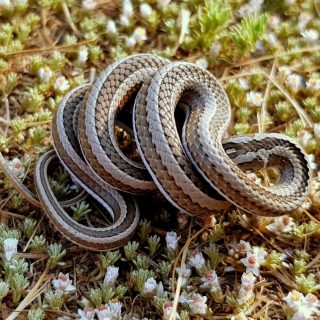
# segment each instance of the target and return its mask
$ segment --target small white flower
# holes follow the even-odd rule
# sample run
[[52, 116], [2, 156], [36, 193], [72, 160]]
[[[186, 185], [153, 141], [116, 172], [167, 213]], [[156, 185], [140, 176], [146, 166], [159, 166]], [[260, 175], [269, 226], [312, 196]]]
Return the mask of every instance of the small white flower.
[[196, 65], [204, 69], [207, 69], [209, 64], [207, 59], [204, 57], [197, 59], [195, 62]]
[[12, 5], [10, 0], [0, 0], [0, 8], [7, 9], [9, 9]]
[[238, 300], [240, 304], [242, 304], [252, 298], [253, 294], [254, 284], [256, 280], [256, 277], [251, 273], [243, 273], [242, 277], [241, 278], [241, 286], [239, 291]]
[[309, 131], [305, 130], [299, 130], [297, 133], [298, 140], [302, 147], [306, 147], [311, 139], [312, 139], [312, 135]]
[[79, 309], [78, 308], [78, 312], [79, 320], [93, 320], [95, 315], [95, 311], [94, 309], [89, 307], [85, 307], [83, 310]]
[[140, 4], [140, 12], [141, 16], [145, 18], [149, 18], [152, 14], [153, 11], [151, 6], [147, 3], [144, 3]]
[[117, 301], [113, 302], [111, 299], [108, 304], [110, 308], [112, 317], [113, 320], [120, 320], [121, 318], [121, 311], [123, 304], [121, 302]]
[[106, 305], [102, 305], [97, 309], [95, 309], [96, 314], [99, 320], [112, 320], [112, 314], [110, 306], [107, 303]]
[[119, 274], [119, 269], [118, 267], [110, 266], [107, 269], [104, 280], [104, 284], [109, 285], [113, 285], [117, 279], [117, 278]]
[[307, 41], [315, 41], [319, 39], [319, 32], [317, 30], [313, 29], [308, 29], [302, 32], [301, 33], [302, 37]]
[[129, 18], [133, 16], [133, 6], [131, 0], [123, 0], [122, 13], [125, 16]]
[[80, 65], [82, 65], [86, 63], [88, 59], [89, 54], [88, 49], [87, 47], [83, 46], [82, 45], [79, 49], [78, 53], [77, 62]]
[[199, 270], [200, 269], [204, 266], [205, 262], [205, 260], [201, 252], [194, 250], [191, 254], [190, 258], [189, 256], [189, 262], [188, 260], [189, 265]]
[[107, 24], [107, 29], [106, 27], [107, 32], [111, 34], [115, 34], [117, 31], [116, 25], [114, 20], [110, 19]]
[[313, 16], [311, 13], [307, 12], [303, 12], [299, 15], [298, 26], [297, 24], [297, 29], [301, 32], [305, 29], [308, 23], [312, 20]]
[[262, 41], [260, 40], [258, 40], [255, 45], [256, 50], [260, 51], [260, 53], [264, 53], [265, 51], [265, 47]]
[[267, 230], [268, 230], [275, 233], [290, 233], [295, 225], [295, 224], [292, 217], [287, 216], [289, 215], [283, 215], [285, 216], [281, 216], [274, 218], [274, 222], [266, 226]]
[[301, 309], [295, 312], [291, 318], [291, 320], [309, 320], [312, 318], [310, 318], [312, 314], [312, 313], [309, 309], [303, 308], [301, 308]]
[[269, 26], [274, 29], [278, 27], [279, 26], [281, 22], [281, 17], [280, 19], [279, 15], [273, 15], [269, 17]]
[[190, 269], [185, 266], [186, 267], [182, 268], [177, 267], [176, 270], [176, 271], [179, 276], [180, 272], [182, 277], [181, 284], [182, 287], [186, 284], [187, 280], [191, 273], [191, 269]]
[[219, 54], [221, 51], [222, 47], [220, 42], [216, 41], [212, 44], [212, 45], [210, 49], [210, 52], [214, 54], [215, 55], [219, 55]]
[[190, 314], [195, 315], [195, 314], [200, 315], [205, 315], [207, 311], [207, 303], [206, 305], [207, 297], [205, 296], [201, 296], [200, 294], [194, 293], [193, 293], [190, 300], [188, 300], [188, 304], [190, 308]]
[[219, 279], [215, 271], [211, 270], [213, 271], [209, 271], [205, 272], [203, 277], [201, 277], [202, 285], [201, 283], [200, 288], [208, 289], [213, 293], [220, 291], [221, 291], [220, 282], [219, 284]]
[[316, 158], [314, 154], [309, 154], [308, 153], [307, 158], [309, 165], [310, 169], [314, 171], [318, 169], [317, 168]]
[[278, 75], [281, 82], [285, 82], [288, 76], [292, 74], [292, 71], [290, 67], [288, 66], [282, 66], [280, 67], [279, 67], [278, 71]]
[[306, 88], [313, 92], [316, 92], [320, 90], [320, 79], [314, 78], [309, 79], [306, 83]]
[[130, 21], [128, 17], [124, 15], [121, 15], [120, 18], [120, 24], [125, 27], [131, 26], [130, 25]]
[[161, 9], [163, 9], [167, 7], [171, 1], [172, 0], [158, 0], [157, 3], [158, 7]]
[[137, 29], [136, 27], [132, 35], [132, 36], [137, 42], [141, 42], [146, 40], [147, 38], [146, 33], [146, 29], [141, 27], [137, 27]]
[[285, 81], [287, 86], [291, 89], [291, 91], [295, 93], [299, 91], [303, 86], [304, 82], [303, 83], [303, 78], [301, 75], [297, 74], [293, 73], [295, 74], [292, 74], [288, 75], [286, 81]]
[[83, 0], [82, 3], [82, 8], [85, 10], [89, 10], [87, 11], [95, 9], [97, 4], [95, 0]]
[[316, 123], [315, 125], [314, 123], [314, 134], [317, 139], [320, 139], [320, 123]]
[[240, 241], [237, 245], [236, 249], [242, 254], [247, 254], [248, 252], [252, 250], [252, 248], [249, 242], [243, 241], [245, 240], [240, 240]]
[[181, 304], [188, 303], [189, 298], [189, 294], [184, 290], [180, 295], [179, 297], [179, 301]]
[[54, 88], [57, 92], [62, 93], [63, 93], [70, 89], [70, 85], [68, 81], [64, 76], [61, 76], [57, 78], [54, 83]]
[[4, 252], [5, 258], [8, 262], [9, 261], [17, 254], [17, 250], [18, 240], [14, 238], [8, 238], [3, 241]]
[[152, 277], [149, 277], [144, 284], [144, 287], [141, 293], [142, 293], [142, 295], [146, 297], [147, 296], [153, 296], [155, 291], [156, 291], [157, 285], [157, 284], [156, 280]]
[[248, 3], [244, 5], [239, 8], [239, 16], [242, 17], [249, 15], [255, 14], [259, 12], [264, 1], [265, 0], [252, 0]]
[[232, 315], [231, 320], [249, 320], [253, 318], [249, 318], [242, 312], [241, 312], [235, 316], [233, 316]]
[[263, 100], [263, 95], [259, 92], [251, 91], [246, 94], [246, 96], [247, 102], [254, 106], [258, 107], [262, 106]]
[[318, 298], [314, 295], [310, 293], [305, 296], [301, 293], [295, 290], [293, 290], [285, 297], [283, 299], [287, 304], [291, 311], [295, 312], [292, 318], [290, 319], [297, 320], [307, 320], [311, 318], [312, 314], [317, 313], [319, 312], [318, 308], [319, 306], [319, 302]]
[[248, 3], [243, 5], [239, 8], [239, 9], [238, 13], [241, 18], [252, 14], [255, 12], [253, 10]]
[[316, 308], [319, 307], [319, 302], [318, 298], [314, 294], [308, 293], [305, 298], [304, 301], [305, 306], [311, 309], [313, 309], [313, 311], [316, 311]]
[[135, 46], [137, 42], [135, 38], [132, 36], [128, 38], [126, 42], [126, 47], [131, 48]]
[[57, 291], [58, 292], [65, 292], [67, 293], [75, 290], [76, 289], [72, 284], [72, 280], [69, 279], [69, 273], [65, 274], [64, 274], [60, 272], [57, 279], [52, 280], [52, 284], [53, 286]]
[[[163, 320], [169, 320], [171, 316], [173, 308], [173, 303], [172, 301], [168, 301], [163, 304]], [[175, 319], [180, 319], [180, 317], [178, 313], [179, 312], [175, 312]]]
[[38, 75], [41, 81], [45, 83], [47, 83], [51, 80], [53, 73], [51, 69], [49, 69], [51, 68], [47, 66], [45, 67], [41, 67], [38, 71]]
[[274, 32], [270, 32], [268, 33], [267, 33], [265, 38], [266, 42], [271, 46], [269, 47], [276, 47], [278, 44], [278, 40], [276, 34]]
[[257, 276], [259, 276], [259, 270], [261, 263], [265, 261], [265, 257], [268, 253], [262, 248], [258, 247], [254, 247], [253, 246], [252, 251], [248, 252], [246, 257], [241, 259], [240, 261], [246, 266], [246, 272], [248, 273], [252, 273]]
[[180, 238], [181, 237], [178, 237], [176, 232], [172, 231], [166, 233], [166, 245], [168, 250], [173, 250], [174, 252], [177, 248], [178, 242]]
[[241, 78], [238, 80], [240, 85], [243, 89], [247, 91], [248, 90], [250, 89], [250, 86], [248, 82], [245, 78]]
[[293, 291], [289, 292], [287, 296], [282, 299], [287, 303], [289, 308], [294, 309], [298, 309], [301, 305], [304, 298], [304, 295], [301, 293], [295, 290], [291, 290]]
[[8, 161], [7, 166], [10, 171], [11, 171], [14, 176], [18, 178], [22, 178], [23, 177], [25, 173], [25, 169], [24, 165], [20, 159], [16, 158], [12, 159], [13, 160]]

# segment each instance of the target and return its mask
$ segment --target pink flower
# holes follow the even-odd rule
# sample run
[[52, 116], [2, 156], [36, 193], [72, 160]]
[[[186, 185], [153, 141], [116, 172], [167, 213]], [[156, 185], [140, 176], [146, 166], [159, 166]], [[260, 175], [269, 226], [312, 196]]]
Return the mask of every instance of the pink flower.
[[60, 292], [65, 292], [67, 293], [75, 290], [76, 289], [72, 284], [72, 280], [69, 279], [69, 273], [65, 274], [64, 274], [60, 272], [57, 279], [52, 280], [52, 284], [57, 291]]
[[200, 269], [204, 266], [205, 262], [205, 258], [204, 260], [202, 253], [197, 251], [198, 250], [194, 250], [191, 255], [188, 262], [190, 266], [194, 267], [199, 270]]
[[265, 257], [268, 253], [263, 249], [259, 247], [253, 247], [253, 249], [247, 253], [247, 257], [243, 258], [240, 260], [246, 267], [246, 272], [248, 273], [252, 273], [257, 276], [259, 276], [259, 270], [261, 263], [265, 261]]
[[78, 309], [78, 312], [79, 320], [93, 320], [95, 315], [95, 311], [94, 309], [89, 307], [86, 307], [82, 310]]
[[187, 301], [190, 308], [190, 313], [192, 314], [205, 315], [207, 311], [207, 303], [206, 305], [207, 297], [205, 296], [201, 296], [200, 294], [194, 293], [191, 297], [191, 299]]

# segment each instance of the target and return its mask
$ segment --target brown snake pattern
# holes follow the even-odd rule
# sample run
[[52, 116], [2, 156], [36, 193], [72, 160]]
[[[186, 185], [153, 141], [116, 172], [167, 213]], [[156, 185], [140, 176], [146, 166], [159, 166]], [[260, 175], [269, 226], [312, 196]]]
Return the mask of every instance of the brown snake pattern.
[[[73, 242], [92, 250], [103, 250], [120, 246], [129, 239], [136, 229], [139, 219], [139, 210], [132, 194], [141, 194], [158, 188], [173, 205], [187, 213], [195, 215], [203, 215], [226, 209], [232, 203], [244, 210], [255, 214], [274, 216], [289, 213], [297, 209], [304, 202], [308, 189], [310, 174], [305, 154], [294, 141], [280, 134], [256, 134], [223, 139], [230, 121], [231, 108], [223, 88], [209, 72], [189, 63], [179, 62], [172, 63], [165, 59], [149, 54], [141, 54], [125, 58], [107, 67], [92, 84], [75, 88], [64, 97], [53, 120], [52, 133], [54, 147], [60, 161], [84, 190], [105, 207], [114, 223], [105, 228], [86, 227], [72, 220], [55, 197], [49, 185], [48, 168], [55, 157], [53, 150], [42, 156], [37, 163], [35, 173], [35, 183], [40, 202], [50, 219], [61, 233]], [[115, 122], [120, 111], [136, 94], [133, 113], [133, 131], [137, 147], [142, 159], [142, 163], [131, 160], [120, 150], [114, 134]], [[243, 171], [247, 169], [258, 170], [267, 166], [276, 166], [279, 170], [279, 177], [276, 184], [266, 187], [254, 183]], [[184, 123], [175, 122], [182, 114], [185, 119]]]

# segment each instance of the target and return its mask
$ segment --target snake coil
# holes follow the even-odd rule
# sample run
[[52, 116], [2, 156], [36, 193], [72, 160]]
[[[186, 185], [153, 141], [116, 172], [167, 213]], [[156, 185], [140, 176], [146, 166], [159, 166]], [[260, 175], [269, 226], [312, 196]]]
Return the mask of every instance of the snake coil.
[[[232, 203], [243, 210], [260, 215], [276, 216], [292, 212], [300, 206], [306, 198], [310, 177], [306, 156], [302, 150], [292, 139], [280, 134], [254, 134], [223, 139], [230, 122], [231, 109], [228, 99], [221, 85], [209, 72], [193, 64], [182, 62], [174, 62], [149, 54], [140, 54], [127, 57], [108, 66], [93, 83], [74, 88], [61, 101], [52, 123], [52, 135], [55, 152], [50, 150], [38, 160], [35, 172], [35, 184], [40, 202], [48, 216], [58, 230], [70, 240], [88, 249], [103, 250], [121, 246], [132, 236], [139, 222], [139, 210], [133, 195], [152, 191], [158, 188], [171, 203], [182, 211], [195, 215], [203, 215], [226, 209]], [[49, 165], [57, 157], [82, 188], [104, 206], [114, 222], [106, 228], [96, 228], [82, 225], [71, 219], [54, 195], [49, 184], [48, 171]], [[114, 132], [117, 116], [132, 97], [135, 97], [132, 126], [135, 140], [142, 162], [137, 162], [130, 159], [119, 149]], [[276, 184], [266, 187], [256, 184], [241, 169], [247, 168], [258, 170], [268, 165], [276, 166], [279, 170], [279, 177]], [[184, 115], [184, 124], [176, 125], [176, 110]]]

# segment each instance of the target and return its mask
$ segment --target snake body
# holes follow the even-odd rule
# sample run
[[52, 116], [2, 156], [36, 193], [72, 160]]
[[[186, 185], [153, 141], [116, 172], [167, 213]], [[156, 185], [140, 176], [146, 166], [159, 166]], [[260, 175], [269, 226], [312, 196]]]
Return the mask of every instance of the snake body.
[[[42, 156], [38, 161], [35, 172], [35, 183], [39, 199], [47, 214], [59, 231], [73, 242], [93, 250], [103, 250], [117, 247], [125, 243], [133, 235], [139, 220], [139, 210], [132, 195], [153, 191], [158, 188], [173, 205], [187, 213], [195, 215], [203, 215], [226, 209], [231, 203], [244, 210], [255, 214], [273, 216], [282, 215], [296, 210], [306, 198], [310, 177], [306, 155], [292, 139], [280, 134], [256, 134], [223, 139], [230, 122], [231, 110], [227, 97], [222, 87], [212, 74], [191, 63], [179, 62], [172, 63], [165, 59], [149, 54], [141, 54], [128, 57], [114, 63], [105, 69], [93, 83], [75, 88], [64, 97], [53, 120], [52, 133], [54, 147], [60, 161], [80, 185], [107, 210], [114, 222], [107, 228], [86, 227], [72, 220], [55, 197], [49, 185], [48, 169], [55, 156], [53, 150]], [[134, 95], [133, 122], [133, 132], [142, 163], [130, 159], [120, 150], [114, 134], [115, 122], [120, 111]], [[279, 168], [279, 177], [276, 184], [266, 187], [257, 184], [244, 173], [245, 169], [259, 170], [269, 165]], [[185, 122], [176, 124], [177, 112], [183, 115]]]

